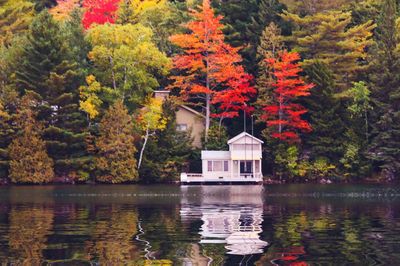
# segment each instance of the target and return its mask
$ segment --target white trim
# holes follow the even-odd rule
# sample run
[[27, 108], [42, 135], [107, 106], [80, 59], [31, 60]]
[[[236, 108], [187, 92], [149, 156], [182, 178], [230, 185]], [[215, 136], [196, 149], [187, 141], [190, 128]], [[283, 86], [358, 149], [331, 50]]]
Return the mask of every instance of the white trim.
[[229, 144], [227, 145], [231, 144], [245, 136], [249, 137], [258, 142], [262, 144], [264, 143], [263, 141], [253, 136], [246, 132], [242, 132], [242, 133], [229, 140], [227, 143]]

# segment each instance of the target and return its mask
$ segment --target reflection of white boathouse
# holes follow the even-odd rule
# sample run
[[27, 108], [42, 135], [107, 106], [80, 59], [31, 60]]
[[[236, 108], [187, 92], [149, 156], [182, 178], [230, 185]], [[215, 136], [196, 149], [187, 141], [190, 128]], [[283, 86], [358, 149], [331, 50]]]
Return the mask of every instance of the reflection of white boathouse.
[[212, 186], [203, 188], [204, 192], [201, 202], [194, 202], [189, 199], [182, 199], [181, 214], [181, 218], [184, 222], [188, 222], [200, 219], [203, 223], [200, 229], [199, 233], [201, 237], [199, 243], [203, 245], [214, 244], [219, 244], [224, 245], [227, 254], [238, 255], [242, 255], [261, 254], [268, 243], [260, 239], [260, 235], [262, 232], [262, 224], [263, 202], [262, 200], [263, 190], [262, 186], [232, 186], [228, 187], [222, 186]]
[[186, 183], [200, 183], [207, 182], [214, 183], [237, 182], [246, 182], [257, 183], [262, 182], [263, 179], [261, 166], [262, 154], [262, 141], [247, 133], [244, 132], [228, 141], [229, 151], [202, 151], [202, 174], [181, 173], [181, 182]]

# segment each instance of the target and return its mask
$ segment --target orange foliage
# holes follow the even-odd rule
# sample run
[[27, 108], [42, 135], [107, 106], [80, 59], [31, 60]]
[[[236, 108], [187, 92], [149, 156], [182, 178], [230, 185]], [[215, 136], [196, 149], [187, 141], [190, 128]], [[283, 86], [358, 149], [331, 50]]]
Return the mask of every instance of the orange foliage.
[[246, 103], [251, 95], [255, 94], [255, 90], [250, 84], [252, 77], [245, 72], [244, 68], [240, 65], [242, 59], [238, 52], [241, 48], [235, 48], [225, 43], [222, 30], [223, 26], [221, 22], [222, 17], [215, 15], [209, 0], [204, 0], [199, 12], [192, 10], [191, 13], [193, 20], [185, 25], [191, 33], [173, 35], [170, 39], [172, 43], [182, 48], [183, 53], [175, 56], [173, 61], [175, 69], [180, 70], [180, 75], [173, 76], [174, 83], [169, 87], [176, 88], [180, 88], [182, 96], [186, 99], [192, 96], [207, 95], [211, 103], [217, 106], [220, 112], [213, 116], [232, 117], [239, 115], [237, 110], [246, 109]]
[[289, 142], [296, 142], [300, 141], [299, 132], [306, 133], [312, 131], [310, 124], [301, 118], [307, 111], [302, 105], [293, 103], [296, 98], [310, 95], [310, 89], [315, 85], [311, 84], [307, 84], [299, 76], [299, 74], [302, 70], [297, 61], [301, 59], [298, 53], [285, 51], [280, 54], [278, 59], [271, 58], [266, 60], [273, 70], [273, 74], [275, 78], [275, 83], [271, 84], [274, 88], [272, 105], [268, 105], [263, 108], [265, 112], [261, 119], [266, 121], [268, 127], [273, 128], [272, 137], [280, 139]]

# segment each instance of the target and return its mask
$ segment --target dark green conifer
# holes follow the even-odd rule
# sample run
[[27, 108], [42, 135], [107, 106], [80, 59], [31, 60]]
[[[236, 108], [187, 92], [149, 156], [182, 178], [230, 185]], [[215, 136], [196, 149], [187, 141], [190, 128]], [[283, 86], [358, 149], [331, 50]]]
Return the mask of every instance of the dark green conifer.
[[28, 90], [32, 90], [40, 95], [42, 99], [39, 109], [38, 119], [42, 121], [45, 127], [43, 136], [46, 142], [50, 157], [54, 159], [56, 176], [65, 177], [79, 180], [87, 176], [85, 172], [86, 163], [85, 134], [86, 122], [84, 114], [79, 109], [79, 86], [83, 83], [84, 73], [75, 61], [78, 57], [74, 55], [74, 49], [70, 49], [68, 42], [60, 26], [47, 11], [43, 11], [34, 20], [29, 30], [27, 43], [22, 54], [16, 75], [16, 85], [22, 95]]
[[316, 158], [321, 157], [329, 158], [331, 162], [338, 162], [343, 155], [343, 150], [344, 134], [345, 130], [344, 123], [341, 117], [342, 111], [341, 101], [335, 97], [335, 84], [332, 72], [323, 63], [317, 62], [305, 69], [306, 74], [308, 75], [309, 81], [315, 84], [315, 87], [311, 89], [311, 95], [305, 99], [305, 105], [308, 110], [309, 121], [313, 129], [311, 133], [304, 136], [304, 144], [311, 152], [312, 157]]
[[396, 0], [385, 0], [383, 4], [378, 23], [376, 46], [373, 52], [374, 57], [373, 70], [371, 77], [372, 83], [372, 101], [373, 109], [371, 113], [372, 127], [371, 138], [372, 142], [369, 151], [369, 156], [381, 170], [384, 177], [390, 179], [400, 176], [400, 57], [396, 48], [398, 47], [400, 39], [396, 26], [397, 10], [398, 10]]

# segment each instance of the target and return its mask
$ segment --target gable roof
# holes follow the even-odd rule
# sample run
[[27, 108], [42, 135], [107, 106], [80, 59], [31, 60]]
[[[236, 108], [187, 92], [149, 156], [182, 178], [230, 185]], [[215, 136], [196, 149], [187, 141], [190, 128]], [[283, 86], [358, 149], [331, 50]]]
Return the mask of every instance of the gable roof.
[[201, 113], [185, 105], [180, 105], [178, 106], [194, 114], [203, 118], [205, 118], [205, 116]]
[[246, 132], [243, 132], [241, 133], [228, 141], [227, 143], [229, 144], [233, 144], [231, 143], [235, 142], [243, 137], [247, 136], [248, 137], [249, 137], [258, 142], [262, 144], [264, 143], [263, 141], [257, 138]]

